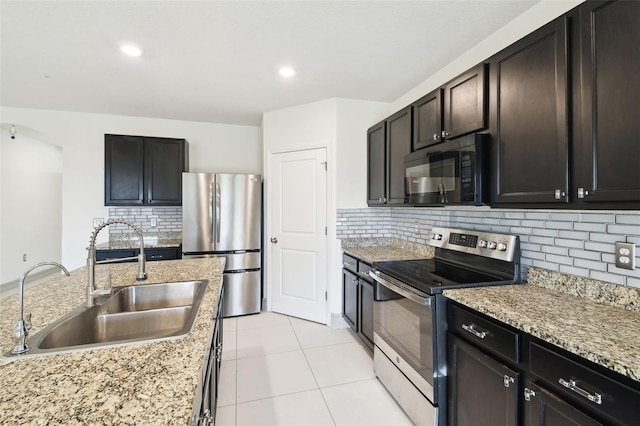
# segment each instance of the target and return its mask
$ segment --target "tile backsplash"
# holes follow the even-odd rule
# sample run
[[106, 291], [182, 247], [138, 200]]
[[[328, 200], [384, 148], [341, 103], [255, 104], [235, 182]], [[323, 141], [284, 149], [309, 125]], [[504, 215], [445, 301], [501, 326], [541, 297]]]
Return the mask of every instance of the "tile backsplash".
[[[121, 219], [128, 220], [140, 227], [145, 235], [176, 233], [182, 233], [182, 206], [174, 207], [123, 207], [109, 208], [109, 219]], [[110, 239], [118, 239], [123, 234], [131, 234], [131, 228], [125, 225], [119, 224], [115, 224], [109, 227], [109, 231]], [[157, 226], [150, 226], [154, 218]]]
[[461, 208], [383, 208], [339, 209], [337, 213], [337, 239], [379, 237], [394, 237], [426, 245], [431, 228], [435, 226], [449, 227], [518, 235], [521, 241], [522, 278], [525, 278], [529, 266], [612, 283], [640, 288], [640, 266], [633, 270], [618, 269], [614, 264], [614, 244], [617, 240], [632, 243], [639, 247], [636, 251], [636, 266], [640, 263], [640, 211], [576, 211], [491, 209], [482, 207], [465, 209]]

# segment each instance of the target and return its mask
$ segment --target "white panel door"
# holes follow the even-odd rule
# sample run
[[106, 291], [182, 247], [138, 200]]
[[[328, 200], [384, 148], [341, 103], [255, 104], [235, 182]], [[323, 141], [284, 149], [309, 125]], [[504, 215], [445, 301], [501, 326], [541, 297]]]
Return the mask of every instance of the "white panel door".
[[270, 278], [271, 288], [271, 306], [273, 311], [309, 320], [323, 323], [327, 322], [325, 291], [327, 274], [326, 235], [327, 214], [326, 209], [327, 198], [326, 167], [326, 149], [322, 148], [295, 152], [272, 154], [271, 159], [270, 223], [268, 239], [271, 252]]

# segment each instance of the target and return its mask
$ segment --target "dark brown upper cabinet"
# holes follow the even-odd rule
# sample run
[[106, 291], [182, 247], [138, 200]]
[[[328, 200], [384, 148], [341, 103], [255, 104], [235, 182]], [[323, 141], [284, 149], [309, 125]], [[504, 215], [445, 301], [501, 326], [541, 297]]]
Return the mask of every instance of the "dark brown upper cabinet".
[[182, 172], [187, 170], [187, 142], [183, 139], [177, 139], [106, 134], [105, 139], [105, 206], [130, 206], [141, 205], [178, 206], [182, 204]]
[[532, 33], [490, 58], [490, 130], [492, 137], [492, 179], [491, 204], [514, 203], [567, 203], [569, 199], [569, 144], [567, 66], [567, 17], [561, 17]]
[[442, 141], [442, 126], [443, 122], [442, 118], [443, 106], [443, 88], [438, 88], [412, 104], [414, 117], [413, 138], [412, 151], [418, 150]]
[[401, 110], [369, 129], [367, 134], [368, 160], [368, 192], [367, 201], [369, 206], [396, 204], [403, 204], [406, 200], [404, 170], [404, 156], [411, 152], [412, 136], [412, 109], [410, 105]]
[[481, 64], [458, 76], [444, 87], [444, 115], [443, 113], [444, 126], [442, 132], [443, 138], [449, 139], [483, 129], [486, 127], [487, 100], [485, 95], [487, 90], [487, 73], [485, 64]]
[[640, 207], [640, 1], [589, 1], [579, 7], [580, 50], [579, 67], [579, 84], [581, 96], [580, 135], [577, 141], [578, 151], [576, 156], [578, 173], [574, 197], [585, 207], [603, 207], [603, 203], [610, 203], [607, 207], [616, 207], [616, 203], [626, 203], [629, 208]]
[[459, 76], [441, 88], [436, 89], [412, 104], [414, 117], [412, 151], [420, 149], [437, 143], [482, 129], [486, 128], [487, 104], [487, 74], [485, 65], [481, 64]]

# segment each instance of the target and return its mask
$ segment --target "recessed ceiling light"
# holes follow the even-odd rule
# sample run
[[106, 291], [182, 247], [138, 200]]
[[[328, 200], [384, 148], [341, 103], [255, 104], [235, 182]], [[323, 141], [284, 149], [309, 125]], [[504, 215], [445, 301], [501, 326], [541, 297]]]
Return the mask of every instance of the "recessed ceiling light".
[[294, 68], [290, 67], [281, 67], [279, 71], [279, 74], [283, 77], [292, 77], [296, 72]]
[[129, 56], [137, 57], [142, 55], [142, 51], [139, 47], [132, 45], [128, 44], [126, 45], [122, 45], [120, 49], [125, 54]]

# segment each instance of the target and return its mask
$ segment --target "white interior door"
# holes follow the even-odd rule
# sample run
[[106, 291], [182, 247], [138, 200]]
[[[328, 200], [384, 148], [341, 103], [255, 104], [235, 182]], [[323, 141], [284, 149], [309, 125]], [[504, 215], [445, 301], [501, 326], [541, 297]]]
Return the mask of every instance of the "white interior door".
[[327, 257], [326, 252], [327, 201], [326, 148], [274, 154], [271, 157], [270, 210], [270, 233], [267, 238], [271, 253], [271, 264], [269, 269], [271, 288], [271, 307], [273, 311], [309, 320], [323, 323], [327, 323], [326, 302]]

